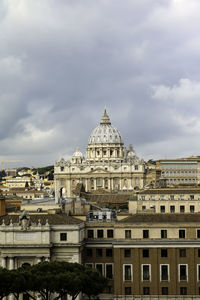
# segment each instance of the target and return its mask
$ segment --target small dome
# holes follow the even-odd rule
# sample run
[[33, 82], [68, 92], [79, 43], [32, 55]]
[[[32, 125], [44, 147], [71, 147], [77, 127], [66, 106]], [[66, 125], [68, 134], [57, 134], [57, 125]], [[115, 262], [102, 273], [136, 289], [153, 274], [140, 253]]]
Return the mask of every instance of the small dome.
[[135, 152], [132, 151], [128, 153], [128, 157], [135, 157], [136, 156]]
[[127, 156], [131, 158], [131, 157], [135, 157], [136, 155], [134, 150], [132, 146], [133, 145], [129, 145], [129, 151]]
[[83, 157], [83, 155], [79, 148], [80, 147], [77, 147], [75, 152], [74, 153], [72, 157], [74, 158], [75, 157]]
[[109, 116], [107, 114], [106, 110], [104, 110], [104, 115], [103, 115], [100, 123], [92, 132], [90, 136], [88, 144], [110, 144], [108, 143], [115, 144], [123, 144], [121, 136], [118, 130], [113, 126], [111, 124]]

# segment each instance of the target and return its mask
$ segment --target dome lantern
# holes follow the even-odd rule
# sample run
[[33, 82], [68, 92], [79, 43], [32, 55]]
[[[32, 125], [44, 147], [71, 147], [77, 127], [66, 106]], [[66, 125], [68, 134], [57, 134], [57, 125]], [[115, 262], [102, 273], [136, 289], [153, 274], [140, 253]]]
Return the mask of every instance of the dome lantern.
[[100, 124], [106, 124], [111, 125], [110, 119], [106, 111], [106, 109], [104, 109], [104, 115], [102, 117]]

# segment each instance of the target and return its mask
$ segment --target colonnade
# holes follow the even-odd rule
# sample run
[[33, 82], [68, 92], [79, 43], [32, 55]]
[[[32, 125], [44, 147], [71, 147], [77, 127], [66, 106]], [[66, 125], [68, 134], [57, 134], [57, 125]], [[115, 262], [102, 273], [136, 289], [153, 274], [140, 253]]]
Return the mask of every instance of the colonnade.
[[[117, 190], [121, 190], [121, 191], [125, 190], [129, 191], [133, 190], [136, 185], [140, 188], [144, 187], [143, 186], [143, 178], [140, 176], [135, 177], [137, 176], [127, 178], [117, 177], [104, 177], [98, 176], [100, 177], [91, 177], [87, 178], [81, 177], [77, 178], [73, 177], [73, 178], [60, 179], [56, 179], [55, 182], [55, 202], [58, 203], [59, 201], [61, 187], [64, 191], [64, 194], [62, 190], [62, 195], [65, 197], [71, 197], [73, 196], [72, 192], [75, 188], [77, 184], [78, 183], [82, 182], [84, 184], [86, 192], [94, 190], [98, 190], [98, 188], [103, 189], [105, 189], [109, 191]], [[65, 182], [60, 182], [63, 181]]]
[[[6, 268], [10, 270], [17, 269], [15, 268], [20, 267], [17, 264], [18, 260], [19, 258], [21, 262], [23, 260], [25, 264], [26, 260], [22, 258], [24, 257], [18, 256], [19, 257], [15, 256], [4, 256], [3, 255], [2, 260], [1, 266], [4, 268]], [[45, 257], [44, 256], [38, 257], [37, 256], [33, 258], [31, 257], [32, 262], [35, 263], [39, 263], [43, 261], [50, 261], [50, 257], [49, 256]]]
[[88, 160], [92, 159], [96, 159], [99, 160], [99, 158], [105, 158], [103, 159], [109, 158], [107, 159], [114, 158], [112, 159], [119, 158], [123, 158], [123, 148], [122, 146], [116, 147], [108, 147], [108, 145], [105, 146], [99, 147], [90, 147], [89, 145], [86, 151], [86, 156]]

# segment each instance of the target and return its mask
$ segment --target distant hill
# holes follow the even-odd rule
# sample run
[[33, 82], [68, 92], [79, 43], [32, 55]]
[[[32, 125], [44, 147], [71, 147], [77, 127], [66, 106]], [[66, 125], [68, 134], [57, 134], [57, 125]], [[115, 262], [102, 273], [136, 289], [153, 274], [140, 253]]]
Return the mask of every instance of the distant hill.
[[47, 177], [49, 180], [53, 180], [54, 178], [54, 167], [55, 166], [51, 165], [49, 166], [38, 168], [33, 169], [33, 173], [36, 174], [37, 174], [38, 171], [39, 175], [45, 178]]

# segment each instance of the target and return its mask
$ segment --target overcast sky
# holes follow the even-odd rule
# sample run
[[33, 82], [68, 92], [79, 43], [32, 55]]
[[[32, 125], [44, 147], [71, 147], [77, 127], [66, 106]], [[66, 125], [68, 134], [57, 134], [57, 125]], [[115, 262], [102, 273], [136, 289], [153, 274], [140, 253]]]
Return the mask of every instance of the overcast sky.
[[146, 160], [150, 159], [184, 157], [200, 154], [200, 12], [200, 0], [45, 0], [0, 0], [0, 160], [24, 160], [17, 164], [5, 164], [6, 167], [24, 165], [33, 166], [43, 166], [51, 164], [62, 157], [69, 158], [78, 146], [84, 154], [89, 136], [92, 130], [97, 126], [106, 107], [112, 123], [118, 128], [126, 145], [132, 144], [137, 154]]

